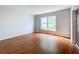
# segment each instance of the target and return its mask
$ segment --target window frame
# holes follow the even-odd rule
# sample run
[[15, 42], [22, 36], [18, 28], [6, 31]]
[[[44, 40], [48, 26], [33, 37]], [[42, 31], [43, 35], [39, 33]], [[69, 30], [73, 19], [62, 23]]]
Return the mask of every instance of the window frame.
[[[55, 17], [55, 29], [50, 30], [52, 29], [49, 30], [49, 24], [53, 24], [54, 23], [49, 23], [48, 21], [48, 17], [51, 17], [49, 16], [43, 16], [46, 17], [47, 17], [47, 23], [42, 23], [41, 21], [43, 17], [41, 17], [40, 20], [40, 29], [43, 30], [52, 31], [56, 31], [56, 16], [55, 15], [52, 17]], [[47, 29], [42, 29], [41, 26], [42, 24], [46, 24], [47, 25]]]

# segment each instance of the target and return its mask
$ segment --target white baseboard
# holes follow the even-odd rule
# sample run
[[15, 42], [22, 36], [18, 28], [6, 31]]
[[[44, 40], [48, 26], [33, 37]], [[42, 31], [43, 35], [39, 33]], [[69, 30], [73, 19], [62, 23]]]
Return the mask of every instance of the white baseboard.
[[11, 35], [3, 37], [0, 38], [0, 42], [2, 40], [5, 40], [11, 38], [18, 36], [25, 35], [26, 34], [30, 34], [28, 33], [22, 33], [24, 34], [19, 34]]
[[11, 38], [18, 36], [20, 35], [16, 35], [14, 36], [9, 36], [0, 38], [0, 40], [5, 40]]
[[79, 46], [77, 44], [75, 45], [78, 50], [79, 50]]

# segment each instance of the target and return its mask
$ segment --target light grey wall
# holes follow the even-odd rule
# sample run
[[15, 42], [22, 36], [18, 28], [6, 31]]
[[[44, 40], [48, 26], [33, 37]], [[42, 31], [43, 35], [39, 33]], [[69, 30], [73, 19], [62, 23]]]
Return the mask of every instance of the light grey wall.
[[[69, 37], [70, 37], [71, 28], [70, 30], [71, 27], [70, 22], [71, 21], [70, 18], [71, 17], [70, 13], [70, 9], [65, 9], [63, 10], [57, 11], [55, 12], [47, 13], [39, 15], [35, 15], [35, 18], [34, 16], [35, 19], [34, 20], [35, 24], [34, 22], [35, 27], [34, 31], [36, 32], [40, 32], [49, 33], [62, 36]], [[55, 32], [51, 31], [44, 31], [40, 29], [40, 17], [42, 17], [43, 16], [56, 16], [56, 31]]]
[[[78, 31], [79, 27], [79, 24], [77, 23], [77, 40], [76, 40], [79, 46], [79, 29]], [[79, 13], [77, 16], [77, 21], [78, 23], [79, 21]]]
[[[77, 25], [78, 21], [79, 17], [78, 19], [79, 14], [78, 16], [79, 12], [78, 10], [79, 6], [77, 5], [73, 6], [71, 9], [71, 11], [72, 15], [71, 13], [72, 17], [72, 36], [71, 34], [72, 41], [73, 41], [79, 45], [79, 35], [78, 28], [79, 26], [77, 26], [78, 24]], [[76, 46], [78, 47], [77, 44]]]
[[77, 23], [76, 16], [77, 18], [75, 10], [72, 10], [72, 40], [75, 41], [76, 41], [76, 36], [77, 34], [76, 35], [77, 29]]
[[14, 37], [20, 35], [27, 34], [28, 33], [32, 33], [34, 30], [34, 16], [27, 14], [20, 13], [7, 8], [0, 7], [0, 40], [6, 39], [7, 38]]
[[77, 39], [76, 37], [76, 42], [78, 45], [79, 47], [79, 7], [77, 10], [77, 19], [75, 20], [77, 20], [76, 24], [77, 26], [75, 27], [78, 27], [74, 29], [78, 30], [76, 32], [77, 37], [76, 35]]

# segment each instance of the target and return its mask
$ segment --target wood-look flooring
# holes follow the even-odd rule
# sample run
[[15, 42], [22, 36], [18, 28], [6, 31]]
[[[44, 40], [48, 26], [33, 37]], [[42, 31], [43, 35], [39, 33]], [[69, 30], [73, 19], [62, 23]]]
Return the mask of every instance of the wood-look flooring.
[[45, 34], [39, 33], [31, 33], [33, 34], [28, 34], [20, 36], [19, 36], [5, 40], [0, 41], [0, 54], [57, 54], [55, 53], [62, 54], [76, 54], [77, 52], [77, 51], [74, 46], [70, 39], [65, 38], [57, 36]]

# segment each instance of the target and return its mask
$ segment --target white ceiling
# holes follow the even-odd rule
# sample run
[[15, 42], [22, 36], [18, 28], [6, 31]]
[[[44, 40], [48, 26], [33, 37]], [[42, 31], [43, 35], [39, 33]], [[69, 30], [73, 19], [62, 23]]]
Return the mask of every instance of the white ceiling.
[[0, 6], [1, 7], [7, 8], [21, 13], [27, 13], [35, 15], [46, 13], [60, 10], [64, 9], [69, 8], [72, 6], [70, 5], [3, 5], [5, 6]]

